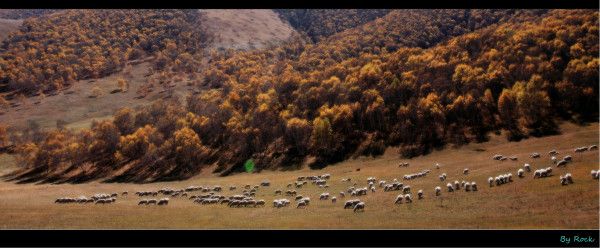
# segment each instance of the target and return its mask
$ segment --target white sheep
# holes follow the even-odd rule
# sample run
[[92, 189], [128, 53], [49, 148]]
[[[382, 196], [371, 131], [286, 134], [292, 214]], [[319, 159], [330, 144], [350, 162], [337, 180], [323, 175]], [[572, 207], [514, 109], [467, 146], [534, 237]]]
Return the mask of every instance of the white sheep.
[[407, 203], [412, 203], [412, 196], [410, 194], [405, 194], [404, 196], [406, 204]]
[[471, 185], [472, 191], [478, 191], [476, 182], [472, 181], [474, 182], [471, 182]]
[[397, 204], [402, 204], [403, 200], [404, 200], [404, 196], [403, 194], [399, 194], [396, 198], [394, 203]]
[[470, 192], [471, 190], [471, 184], [468, 182], [466, 182], [464, 186], [466, 192]]
[[364, 202], [360, 202], [358, 203], [354, 206], [353, 211], [355, 212], [360, 211], [358, 210], [364, 211], [365, 205], [365, 203]]
[[488, 179], [489, 186], [492, 187], [494, 182], [494, 178], [490, 177]]
[[441, 187], [439, 186], [436, 186], [434, 189], [436, 197], [437, 196], [441, 195]]
[[332, 203], [336, 203], [337, 199], [336, 197], [332, 197], [331, 199]]
[[308, 204], [304, 201], [300, 201], [297, 203], [297, 207], [295, 208], [305, 208], [307, 205]]
[[599, 179], [600, 173], [600, 171], [595, 170], [591, 170], [591, 174], [593, 179]]
[[470, 169], [466, 168], [463, 170], [463, 174], [466, 175], [469, 173], [469, 170]]
[[355, 205], [361, 202], [359, 199], [354, 199], [346, 201], [344, 205], [344, 209], [350, 209], [355, 207]]
[[454, 190], [453, 185], [450, 183], [448, 183], [447, 186], [448, 192], [453, 192]]
[[405, 194], [410, 193], [411, 189], [412, 188], [408, 185], [406, 186], [404, 186], [403, 189], [403, 193]]
[[157, 204], [158, 205], [168, 205], [169, 201], [169, 198], [163, 198], [159, 200]]
[[564, 185], [568, 185], [568, 182], [566, 178], [561, 175], [560, 177], [560, 181], [561, 185], [566, 186]]
[[524, 168], [527, 172], [531, 172], [531, 169], [529, 164], [524, 164]]
[[419, 200], [423, 199], [423, 190], [421, 190], [423, 189], [419, 190], [417, 194], [418, 194], [418, 198]]
[[526, 172], [522, 169], [519, 169], [517, 172], [517, 174], [519, 178], [523, 178], [524, 176], [524, 172]]
[[567, 173], [565, 176], [565, 178], [569, 184], [573, 184], [573, 181], [571, 173]]

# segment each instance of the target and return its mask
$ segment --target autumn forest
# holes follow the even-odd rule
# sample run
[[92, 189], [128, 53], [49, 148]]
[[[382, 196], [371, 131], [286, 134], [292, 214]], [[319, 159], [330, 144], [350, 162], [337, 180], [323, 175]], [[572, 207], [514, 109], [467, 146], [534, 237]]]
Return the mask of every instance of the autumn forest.
[[[433, 151], [488, 140], [490, 134], [502, 132], [509, 142], [561, 133], [559, 122], [585, 123], [598, 121], [599, 65], [599, 22], [596, 10], [275, 10], [280, 18], [296, 30], [285, 42], [261, 49], [241, 50], [217, 50], [210, 47], [217, 36], [202, 28], [206, 18], [196, 10], [49, 10], [41, 12], [0, 12], [3, 18], [26, 18], [21, 26], [0, 43], [0, 104], [4, 113], [24, 99], [42, 95], [52, 96], [68, 90], [75, 85], [125, 71], [138, 60], [150, 61], [143, 87], [136, 89], [142, 97], [155, 87], [186, 82], [191, 90], [187, 97], [158, 99], [138, 107], [124, 106], [109, 119], [93, 121], [88, 127], [76, 130], [59, 126], [50, 129], [12, 127], [9, 122], [0, 125], [0, 144], [2, 151], [16, 154], [20, 169], [9, 175], [11, 179], [26, 182], [83, 182], [100, 179], [110, 182], [148, 182], [185, 179], [209, 168], [223, 177], [244, 171], [244, 164], [249, 158], [255, 162], [257, 170], [293, 170], [305, 165], [316, 169], [361, 156], [380, 156], [391, 147], [404, 158], [425, 155]], [[128, 91], [125, 79], [118, 84]]]

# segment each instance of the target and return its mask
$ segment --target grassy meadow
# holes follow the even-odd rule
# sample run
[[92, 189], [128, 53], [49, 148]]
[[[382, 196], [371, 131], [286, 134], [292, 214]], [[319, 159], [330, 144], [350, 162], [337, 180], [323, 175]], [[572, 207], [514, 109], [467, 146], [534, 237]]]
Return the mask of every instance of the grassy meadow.
[[[492, 135], [490, 142], [470, 144], [459, 148], [449, 148], [412, 159], [401, 159], [395, 149], [390, 149], [381, 157], [350, 160], [318, 170], [275, 171], [219, 177], [205, 173], [189, 180], [146, 184], [112, 183], [60, 184], [16, 184], [12, 182], [0, 182], [0, 229], [7, 229], [383, 229], [577, 229], [599, 229], [599, 183], [590, 176], [590, 170], [598, 168], [598, 150], [577, 154], [572, 151], [576, 147], [598, 144], [598, 123], [586, 126], [561, 124], [562, 134], [540, 138], [531, 138], [518, 142], [507, 142], [503, 136]], [[157, 190], [164, 187], [183, 188], [193, 185], [220, 185], [224, 187], [222, 194], [231, 195], [241, 193], [244, 184], [258, 185], [264, 179], [270, 180], [271, 187], [260, 187], [255, 198], [267, 200], [266, 207], [250, 208], [230, 208], [225, 205], [196, 205], [186, 198], [172, 198], [168, 206], [137, 206], [138, 198], [133, 192], [143, 190]], [[273, 199], [287, 197], [273, 194], [276, 189], [287, 190], [286, 185], [300, 176], [319, 175], [330, 172], [329, 188], [325, 189], [309, 184], [298, 190], [299, 195], [311, 197], [311, 204], [305, 209], [296, 209], [293, 203], [290, 207], [278, 209], [272, 207]], [[397, 178], [405, 184], [411, 186], [414, 200], [411, 204], [394, 205], [394, 199], [399, 191], [385, 192], [379, 187], [375, 193], [370, 192], [365, 196], [340, 198], [338, 194], [356, 182], [360, 186], [366, 186], [366, 178], [371, 176], [388, 181]], [[547, 152], [557, 148], [561, 157], [570, 154], [574, 162], [562, 168], [555, 168], [551, 177], [535, 180], [530, 172], [522, 179], [516, 177], [516, 171], [525, 163], [530, 163], [533, 170], [552, 165]], [[108, 193], [129, 191], [129, 196], [119, 197], [115, 204], [104, 205], [54, 204], [55, 198], [67, 196], [74, 197], [104, 192]], [[479, 192], [458, 191], [450, 194], [443, 186], [449, 181], [477, 181]], [[512, 172], [515, 182], [489, 188], [486, 178]], [[343, 209], [344, 200], [359, 198], [366, 203], [366, 211], [358, 213]], [[407, 181], [402, 179], [403, 175], [418, 172], [426, 169], [433, 170], [428, 176]], [[567, 186], [560, 186], [559, 175], [572, 172], [575, 183]], [[319, 201], [317, 196], [326, 191], [338, 197], [338, 202]], [[15, 161], [2, 155], [0, 171], [7, 172]], [[518, 161], [497, 161], [490, 158], [495, 154], [518, 157]], [[424, 189], [426, 199], [416, 200], [416, 191]], [[442, 186], [442, 196], [434, 197], [434, 186]], [[543, 156], [538, 159], [529, 159], [530, 152], [539, 152]], [[449, 178], [441, 183], [437, 176], [445, 172]], [[409, 161], [410, 166], [400, 168], [396, 164]], [[229, 192], [228, 185], [237, 185], [237, 190]], [[463, 168], [470, 168], [470, 173], [466, 176], [462, 174]], [[351, 178], [352, 182], [341, 182], [341, 178]], [[440, 169], [434, 169], [435, 162], [442, 165]]]

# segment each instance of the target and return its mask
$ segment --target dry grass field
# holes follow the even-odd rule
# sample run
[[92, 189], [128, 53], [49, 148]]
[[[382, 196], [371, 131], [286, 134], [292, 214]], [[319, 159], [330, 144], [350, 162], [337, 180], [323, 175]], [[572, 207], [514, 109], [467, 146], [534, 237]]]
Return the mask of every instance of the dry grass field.
[[22, 22], [22, 20], [18, 20], [6, 19], [0, 18], [0, 41], [4, 40], [10, 33], [17, 30], [20, 26]]
[[216, 35], [213, 47], [219, 49], [234, 49], [247, 50], [264, 48], [270, 44], [277, 44], [288, 39], [295, 31], [291, 26], [281, 20], [273, 10], [263, 9], [237, 9], [208, 9], [206, 10], [199, 10], [207, 15], [204, 23], [209, 31], [215, 33]]
[[[220, 177], [205, 173], [190, 180], [147, 184], [111, 184], [96, 182], [78, 185], [18, 184], [7, 182], [0, 182], [0, 228], [5, 229], [101, 229], [105, 228], [126, 229], [361, 229], [530, 229], [536, 228], [551, 229], [574, 228], [599, 229], [599, 183], [590, 176], [590, 170], [598, 168], [598, 150], [575, 154], [572, 148], [598, 144], [598, 123], [582, 126], [567, 123], [560, 125], [564, 134], [509, 143], [501, 136], [493, 136], [489, 142], [436, 151], [429, 155], [407, 160], [398, 158], [394, 148], [381, 157], [351, 160], [319, 170], [304, 169], [286, 172], [276, 171]], [[258, 185], [264, 179], [271, 180], [271, 186], [259, 188], [256, 198], [267, 200], [267, 206], [255, 208], [230, 208], [225, 205], [198, 205], [185, 198], [172, 198], [168, 206], [137, 206], [138, 198], [133, 192], [143, 190], [157, 190], [164, 187], [183, 188], [193, 185], [220, 185], [224, 187], [223, 194], [230, 195], [240, 193], [244, 184]], [[415, 199], [412, 204], [395, 205], [393, 201], [399, 191], [385, 192], [381, 189], [362, 197], [345, 197], [334, 204], [330, 201], [319, 201], [318, 196], [325, 191], [337, 196], [353, 183], [341, 182], [341, 178], [350, 178], [360, 186], [366, 186], [366, 178], [372, 176], [388, 181], [396, 178], [411, 186]], [[286, 190], [286, 185], [300, 176], [325, 174], [332, 174], [328, 189], [319, 188], [310, 183], [298, 191], [301, 195], [311, 197], [311, 205], [304, 209], [297, 209], [293, 206], [277, 209], [272, 207], [272, 200], [283, 197], [272, 194], [277, 189]], [[525, 163], [530, 163], [533, 169], [551, 166], [547, 151], [557, 149], [561, 156], [572, 154], [574, 162], [562, 168], [555, 168], [551, 177], [535, 180], [529, 172], [524, 179], [516, 178], [516, 171]], [[113, 205], [54, 204], [56, 198], [66, 196], [76, 197], [82, 195], [90, 196], [96, 193], [129, 191], [130, 196], [120, 197]], [[477, 181], [479, 192], [447, 192], [444, 186], [450, 180]], [[486, 181], [488, 177], [510, 172], [515, 175], [514, 182], [489, 188]], [[366, 203], [365, 212], [357, 213], [343, 209], [343, 202], [351, 198], [359, 198]], [[408, 181], [402, 179], [403, 175], [417, 172], [431, 168], [431, 173], [425, 177]], [[573, 173], [575, 184], [561, 187], [558, 176], [568, 172]], [[4, 154], [0, 159], [2, 172], [8, 171], [14, 162]], [[508, 156], [518, 156], [518, 161], [498, 161], [490, 159], [496, 153]], [[435, 198], [433, 189], [438, 185], [443, 187], [442, 197]], [[416, 200], [415, 192], [424, 189], [426, 199]], [[527, 157], [533, 151], [543, 155], [538, 160]], [[443, 184], [437, 177], [446, 172], [449, 178]], [[409, 162], [411, 166], [400, 168], [396, 165], [402, 161]], [[228, 191], [229, 184], [238, 186], [237, 191]], [[461, 173], [467, 166], [471, 173], [466, 176]], [[437, 162], [442, 165], [438, 171], [433, 165]]]
[[[145, 84], [148, 71], [149, 63], [145, 62], [140, 64], [132, 66], [131, 73], [125, 76], [122, 71], [100, 79], [86, 80], [81, 80], [75, 83], [69, 88], [55, 95], [29, 97], [20, 102], [20, 106], [10, 108], [0, 116], [0, 123], [4, 123], [14, 127], [26, 127], [29, 121], [34, 121], [43, 128], [55, 128], [58, 120], [66, 121], [68, 128], [89, 128], [91, 121], [109, 118], [119, 109], [123, 107], [133, 108], [151, 103], [155, 100], [166, 97], [168, 93], [162, 92], [162, 86], [157, 86], [155, 90], [144, 98], [137, 98], [138, 94], [136, 92], [139, 87]], [[174, 84], [172, 97], [183, 100], [191, 91], [191, 87], [186, 85], [186, 80]], [[118, 88], [117, 81], [120, 77], [129, 81], [129, 91], [111, 94], [110, 92]], [[95, 98], [89, 97], [96, 86], [101, 89], [101, 95]]]

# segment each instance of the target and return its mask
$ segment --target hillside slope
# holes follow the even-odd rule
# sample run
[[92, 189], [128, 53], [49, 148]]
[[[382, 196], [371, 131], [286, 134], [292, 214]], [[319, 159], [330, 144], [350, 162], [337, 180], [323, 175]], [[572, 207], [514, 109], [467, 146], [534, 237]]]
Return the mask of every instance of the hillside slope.
[[286, 23], [281, 21], [278, 17], [272, 10], [262, 9], [254, 9], [250, 10], [238, 9], [208, 9], [199, 11], [205, 14], [203, 23], [207, 28], [208, 31], [215, 34], [215, 39], [211, 47], [218, 49], [226, 49], [247, 50], [264, 48], [270, 45], [278, 45], [285, 41], [296, 31]]
[[[170, 228], [175, 229], [307, 229], [555, 229], [598, 229], [599, 207], [598, 203], [599, 193], [598, 180], [591, 179], [590, 170], [598, 170], [598, 150], [574, 154], [572, 148], [598, 144], [599, 128], [597, 123], [582, 127], [567, 123], [560, 126], [564, 134], [509, 143], [501, 136], [492, 136], [489, 142], [434, 152], [426, 156], [410, 159], [399, 159], [393, 148], [378, 158], [361, 158], [346, 161], [317, 171], [306, 168], [294, 171], [266, 171], [262, 173], [243, 173], [227, 177], [199, 176], [187, 180], [144, 184], [91, 182], [84, 184], [16, 184], [12, 182], [0, 182], [0, 229], [14, 228], [25, 229], [35, 228], [46, 229], [69, 228], [102, 229]], [[224, 189], [216, 194], [228, 195], [242, 194], [243, 185], [257, 185], [264, 180], [270, 180], [271, 186], [258, 189], [255, 199], [264, 199], [268, 206], [231, 208], [226, 205], [199, 205], [184, 197], [171, 197], [168, 206], [139, 206], [137, 201], [147, 198], [134, 195], [135, 191], [154, 191], [164, 188], [183, 189], [189, 186], [203, 186], [222, 185]], [[273, 208], [271, 204], [274, 199], [288, 198], [293, 202], [293, 198], [272, 193], [278, 189], [287, 190], [286, 185], [295, 182], [299, 176], [322, 175], [326, 173], [332, 174], [327, 190], [310, 184], [296, 190], [300, 195], [314, 199], [306, 209], [296, 209], [295, 205], [282, 209]], [[377, 191], [363, 196], [341, 198], [338, 193], [357, 183], [359, 187], [365, 187], [368, 176], [389, 182], [396, 178], [412, 187], [414, 201], [410, 204], [393, 204], [399, 191], [384, 192], [377, 184]], [[533, 170], [549, 166], [551, 162], [547, 152], [555, 148], [561, 155], [572, 154], [574, 162], [565, 167], [554, 168], [553, 176], [534, 180], [531, 171], [523, 178], [516, 177], [516, 171], [526, 163], [530, 163]], [[104, 205], [82, 204], [53, 204], [57, 197], [89, 196], [101, 192], [119, 192], [128, 191], [130, 196], [119, 196], [115, 204]], [[475, 182], [480, 186], [477, 192], [458, 191], [450, 194], [444, 187], [441, 197], [435, 197], [434, 188], [455, 180]], [[492, 187], [487, 186], [487, 178], [512, 172], [514, 182]], [[345, 200], [358, 198], [366, 203], [365, 213], [355, 213], [343, 207]], [[426, 170], [432, 170], [428, 176], [408, 181], [401, 179], [404, 175]], [[575, 183], [567, 186], [561, 186], [558, 177], [566, 173], [572, 173]], [[323, 191], [339, 198], [337, 203], [317, 200]], [[490, 159], [495, 154], [518, 157], [518, 161], [499, 161]], [[542, 154], [541, 159], [529, 159], [528, 154], [536, 151]], [[417, 201], [416, 192], [422, 188], [425, 198]], [[449, 178], [442, 183], [437, 177], [445, 172]], [[397, 167], [400, 162], [409, 162], [409, 167]], [[470, 175], [462, 175], [463, 168], [470, 168]], [[233, 184], [238, 188], [232, 192], [226, 188]], [[342, 178], [350, 178], [352, 182], [341, 182]], [[441, 164], [440, 170], [434, 167], [435, 162]]]
[[8, 19], [1, 19], [0, 17], [0, 42], [6, 38], [7, 38], [9, 34], [15, 31], [19, 28], [22, 23], [22, 20]]

